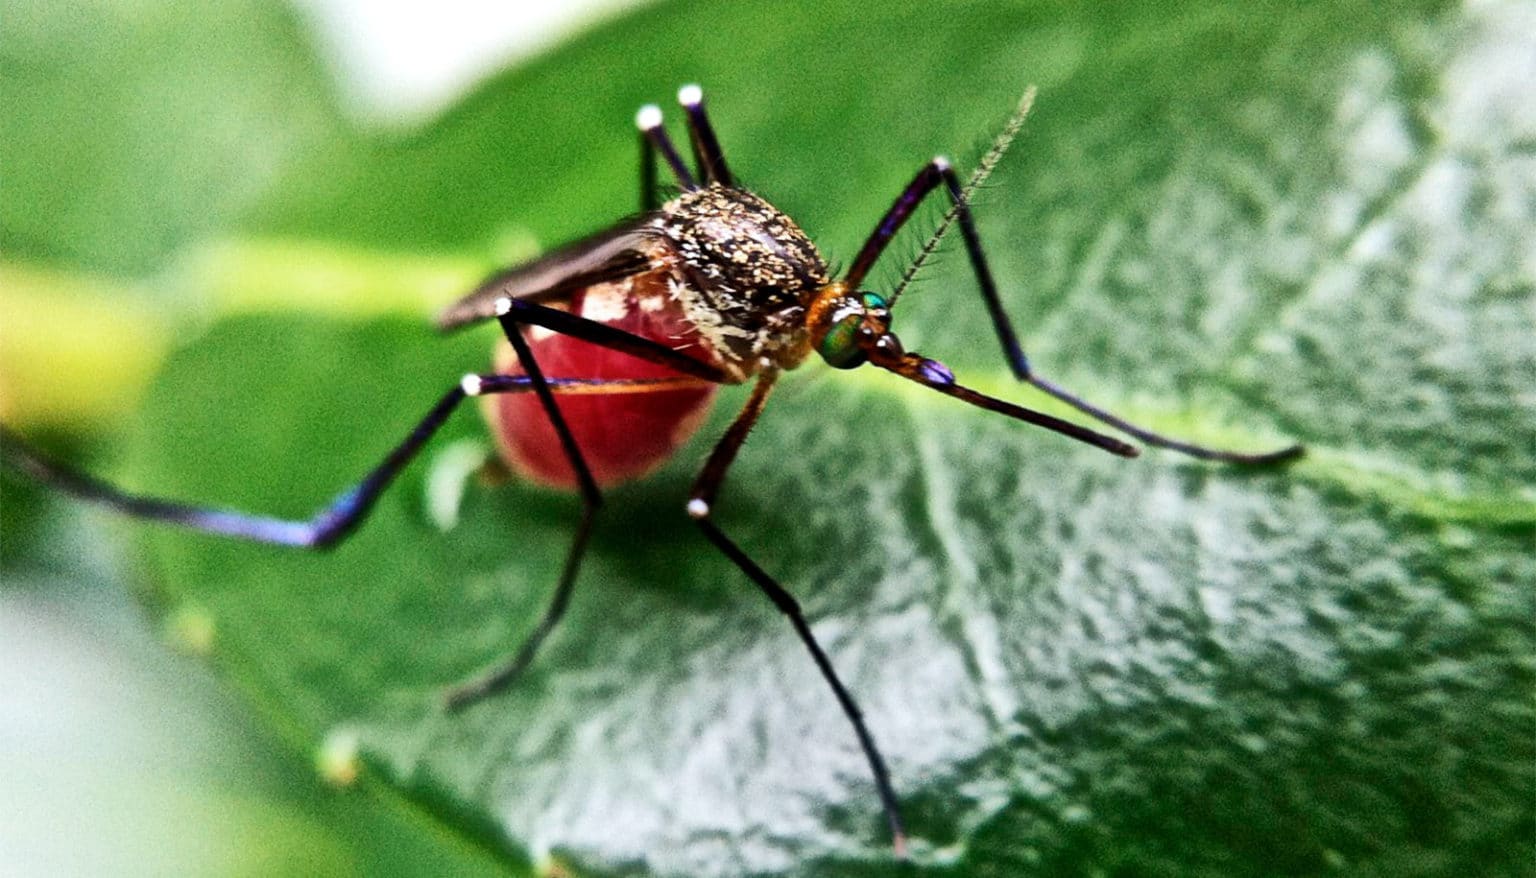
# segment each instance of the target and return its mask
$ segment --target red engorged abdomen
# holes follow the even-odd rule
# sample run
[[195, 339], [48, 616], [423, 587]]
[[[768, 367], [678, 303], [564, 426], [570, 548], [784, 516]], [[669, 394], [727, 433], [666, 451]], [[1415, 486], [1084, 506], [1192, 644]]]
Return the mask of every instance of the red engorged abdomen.
[[[716, 391], [715, 384], [700, 384], [674, 389], [644, 391], [619, 387], [599, 393], [556, 395], [556, 401], [598, 485], [609, 486], [643, 476], [665, 462], [700, 426]], [[667, 272], [654, 271], [579, 291], [569, 302], [570, 311], [670, 346], [705, 362], [715, 360], [676, 302], [667, 295]], [[491, 395], [484, 398], [485, 413], [504, 459], [517, 472], [538, 483], [567, 489], [576, 487], [576, 478], [550, 421], [533, 391]], [[546, 378], [614, 379], [681, 378], [681, 373], [608, 348], [535, 327], [526, 332], [534, 357]], [[525, 372], [504, 338], [498, 342], [494, 364], [497, 373], [519, 375]]]

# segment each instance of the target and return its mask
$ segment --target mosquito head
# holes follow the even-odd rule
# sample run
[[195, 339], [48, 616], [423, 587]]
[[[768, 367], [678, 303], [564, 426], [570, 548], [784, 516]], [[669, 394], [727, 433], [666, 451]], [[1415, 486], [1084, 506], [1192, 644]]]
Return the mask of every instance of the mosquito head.
[[835, 282], [822, 288], [809, 309], [808, 328], [812, 345], [824, 360], [835, 368], [852, 369], [872, 360], [876, 362], [895, 362], [903, 357], [903, 349], [899, 339], [889, 330], [891, 317], [888, 301], [875, 292], [849, 289], [846, 284]]

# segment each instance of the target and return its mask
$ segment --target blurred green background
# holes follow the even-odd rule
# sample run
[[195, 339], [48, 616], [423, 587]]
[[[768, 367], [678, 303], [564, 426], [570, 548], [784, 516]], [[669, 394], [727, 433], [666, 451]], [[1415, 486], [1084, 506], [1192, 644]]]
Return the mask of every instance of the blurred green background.
[[[1536, 849], [1536, 560], [1536, 266], [1529, 242], [1536, 202], [1536, 8], [1529, 3], [1188, 5], [946, 2], [893, 10], [861, 4], [655, 4], [624, 14], [425, 108], [380, 101], [305, 16], [275, 3], [11, 3], [0, 70], [7, 121], [0, 154], [0, 412], [8, 425], [135, 488], [298, 516], [356, 477], [462, 372], [483, 367], [490, 336], [433, 337], [424, 317], [494, 267], [611, 222], [635, 209], [633, 110], [703, 82], [734, 169], [846, 263], [889, 200], [931, 154], [972, 165], [1027, 83], [1041, 88], [1035, 115], [976, 206], [1006, 299], [1041, 371], [1150, 426], [1209, 442], [1256, 448], [1299, 439], [1312, 453], [1289, 471], [1240, 472], [1154, 452], [1127, 464], [875, 376], [810, 368], [788, 380], [732, 475], [723, 513], [727, 529], [801, 597], [886, 751], [917, 844], [912, 874], [1529, 874]], [[429, 507], [483, 431], [465, 412], [349, 544], [322, 558], [149, 529], [57, 501], [6, 475], [0, 556], [0, 859], [16, 874], [888, 874], [892, 869], [873, 788], [844, 722], [785, 623], [676, 513], [707, 438], [647, 482], [614, 492], [567, 625], [517, 690], [453, 719], [435, 711], [435, 693], [502, 654], [538, 615], [568, 540], [575, 501], [524, 486], [465, 484], [460, 524], [446, 530]], [[898, 309], [901, 337], [987, 391], [1039, 403], [1011, 386], [961, 254], [948, 247]], [[888, 285], [923, 238], [919, 227], [872, 279]], [[728, 390], [704, 437], [719, 434], [741, 392]]]

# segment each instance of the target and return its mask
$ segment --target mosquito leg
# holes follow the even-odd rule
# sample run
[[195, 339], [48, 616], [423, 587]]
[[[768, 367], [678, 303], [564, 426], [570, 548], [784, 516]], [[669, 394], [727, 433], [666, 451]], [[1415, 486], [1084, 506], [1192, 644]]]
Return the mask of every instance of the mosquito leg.
[[508, 337], [518, 333], [521, 325], [536, 325], [642, 359], [712, 383], [731, 383], [732, 379], [720, 368], [696, 359], [658, 342], [620, 330], [608, 325], [522, 299], [503, 297], [495, 302], [496, 315]]
[[539, 623], [523, 642], [510, 659], [467, 682], [450, 689], [445, 695], [445, 707], [451, 711], [457, 711], [496, 692], [512, 682], [530, 663], [540, 647], [562, 618], [568, 605], [602, 497], [595, 480], [555, 400], [555, 395], [537, 363], [520, 327], [503, 321], [503, 329], [559, 439], [562, 448], [576, 476], [582, 500], [581, 517], [552, 599]]
[[[686, 191], [699, 188], [697, 183], [665, 131], [662, 112], [655, 104], [648, 104], [641, 107], [636, 116], [636, 124], [642, 139], [642, 154], [645, 161], [644, 167], [652, 170], [642, 170], [642, 206], [650, 205], [645, 209], [653, 209], [657, 196], [656, 192], [653, 156], [658, 152], [673, 172], [679, 186]], [[646, 184], [647, 174], [651, 182]]]
[[[545, 381], [553, 393], [559, 396], [588, 395], [605, 395], [635, 393], [661, 392], [700, 387], [715, 383], [687, 376], [644, 378], [595, 379], [547, 377]], [[503, 375], [499, 374], [477, 375], [465, 376], [466, 391], [470, 396], [535, 391], [533, 384], [528, 375]], [[479, 382], [478, 392], [473, 392], [475, 382]]]
[[38, 452], [6, 428], [0, 427], [6, 465], [40, 482], [81, 499], [93, 502], [133, 517], [166, 522], [199, 531], [265, 543], [313, 549], [326, 549], [346, 538], [363, 521], [383, 491], [447, 419], [466, 395], [461, 385], [446, 392], [400, 444], [357, 484], [342, 492], [309, 520], [287, 520], [137, 495], [54, 462]]
[[694, 485], [687, 506], [687, 512], [698, 524], [707, 538], [750, 578], [789, 620], [829, 686], [853, 728], [873, 775], [897, 855], [905, 856], [906, 836], [885, 762], [865, 722], [859, 706], [840, 679], [829, 658], [815, 637], [797, 600], [733, 542], [712, 520], [713, 506], [728, 469], [762, 411], [776, 376], [770, 371], [760, 378], [747, 404], [715, 447]]
[[660, 206], [656, 168], [656, 150], [645, 130], [641, 129], [638, 138], [640, 153], [639, 172], [640, 200], [640, 212], [647, 213], [655, 210]]
[[[359, 483], [341, 494], [310, 520], [287, 520], [139, 495], [121, 489], [51, 459], [4, 425], [0, 425], [0, 465], [56, 490], [131, 517], [165, 522], [197, 531], [279, 545], [315, 549], [329, 548], [347, 537], [365, 519], [375, 500], [466, 396], [533, 391], [534, 387], [527, 375], [470, 375], [441, 399], [399, 446]], [[555, 394], [577, 394], [662, 391], [700, 383], [699, 378], [680, 377], [648, 379], [548, 379]]]
[[924, 198], [942, 185], [949, 195], [981, 293], [1005, 356], [1016, 377], [1082, 412], [1148, 444], [1180, 452], [1197, 458], [1244, 464], [1269, 464], [1295, 459], [1305, 452], [1301, 445], [1293, 445], [1270, 452], [1248, 453], [1215, 449], [1171, 438], [1131, 423], [1035, 374], [1021, 346], [1016, 333], [1002, 305], [995, 281], [983, 252], [973, 217], [960, 180], [947, 159], [937, 156], [923, 167], [900, 195], [864, 244], [849, 270], [847, 281], [852, 286], [858, 286], [897, 232], [910, 217]]
[[501, 298], [495, 303], [498, 320], [554, 427], [569, 462], [576, 474], [583, 501], [582, 515], [551, 603], [541, 620], [509, 660], [446, 692], [445, 705], [449, 711], [457, 711], [509, 685], [530, 663], [539, 648], [564, 615], [602, 497], [573, 436], [554, 401], [554, 394], [561, 389], [543, 376], [522, 333], [525, 325], [538, 325], [687, 373], [677, 378], [645, 380], [638, 384], [694, 382], [720, 383], [726, 379], [721, 371], [658, 343], [566, 312], [511, 298]]
[[522, 332], [525, 324], [539, 325], [693, 374], [676, 378], [647, 379], [630, 382], [592, 382], [593, 393], [619, 383], [630, 383], [633, 390], [653, 385], [658, 387], [703, 381], [718, 383], [722, 380], [718, 371], [665, 346], [562, 311], [504, 297], [495, 304], [501, 326], [555, 430], [565, 454], [575, 472], [583, 504], [580, 521], [553, 596], [541, 620], [509, 660], [446, 692], [445, 705], [449, 711], [460, 710], [504, 688], [523, 672], [565, 613], [602, 498], [601, 493], [554, 398], [557, 392], [582, 392], [577, 387], [544, 377]]
[[1104, 423], [1116, 428], [1148, 445], [1169, 449], [1200, 459], [1250, 465], [1275, 464], [1298, 459], [1306, 453], [1302, 444], [1293, 444], [1268, 452], [1242, 452], [1213, 448], [1169, 437], [1134, 424], [1076, 395], [1038, 375], [1031, 373], [1022, 379], [1045, 393]]
[[[655, 210], [660, 204], [657, 187], [656, 160], [658, 149], [664, 154], [683, 188], [694, 188], [694, 180], [679, 168], [680, 157], [674, 160], [676, 153], [662, 127], [661, 111], [653, 105], [646, 105], [637, 115], [637, 126], [640, 130], [640, 203], [642, 212]], [[699, 176], [706, 185], [717, 183], [733, 187], [734, 181], [729, 171], [703, 105], [702, 91], [694, 84], [680, 89], [678, 98], [687, 115], [691, 146]]]
[[717, 184], [727, 187], [735, 187], [735, 181], [729, 170], [717, 139], [706, 112], [702, 90], [699, 86], [690, 84], [682, 87], [678, 93], [678, 101], [686, 112], [693, 154], [701, 178], [706, 185]]
[[869, 236], [850, 266], [844, 280], [852, 288], [858, 288], [872, 267], [905, 223], [911, 218], [917, 207], [942, 181], [942, 168], [948, 168], [947, 160], [937, 156], [923, 167], [901, 193]]

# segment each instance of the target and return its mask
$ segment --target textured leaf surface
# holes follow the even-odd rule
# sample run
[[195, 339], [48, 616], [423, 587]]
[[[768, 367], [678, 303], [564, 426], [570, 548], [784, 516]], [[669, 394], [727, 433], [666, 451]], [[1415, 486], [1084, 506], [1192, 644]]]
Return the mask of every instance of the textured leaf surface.
[[[486, 86], [429, 129], [407, 138], [339, 138], [295, 164], [241, 223], [242, 230], [378, 249], [488, 252], [512, 235], [554, 244], [633, 209], [633, 108], [695, 78], [706, 85], [734, 168], [845, 261], [888, 201], [928, 154], [952, 151], [966, 166], [1027, 81], [1042, 87], [1035, 118], [977, 207], [994, 264], [1039, 368], [1101, 402], [1168, 432], [1251, 448], [1300, 439], [1311, 456], [1289, 471], [1241, 472], [1154, 452], [1128, 464], [876, 376], [810, 369], [786, 382], [731, 476], [722, 521], [755, 557], [800, 595], [887, 753], [926, 874], [1013, 875], [1031, 868], [1171, 874], [1520, 871], [1530, 864], [1536, 536], [1536, 273], [1528, 247], [1536, 194], [1530, 8], [1276, 7], [1181, 12], [955, 5], [921, 14], [828, 6], [776, 17], [700, 4], [650, 9]], [[459, 526], [440, 534], [424, 510], [430, 453], [358, 536], [324, 559], [158, 531], [147, 540], [155, 602], [211, 614], [219, 664], [291, 738], [311, 742], [355, 732], [373, 769], [449, 826], [532, 863], [551, 851], [582, 874], [883, 874], [890, 866], [874, 791], [846, 723], [786, 624], [681, 516], [681, 500], [707, 446], [697, 442], [656, 477], [611, 496], [568, 623], [517, 688], [456, 718], [436, 709], [440, 688], [503, 656], [539, 614], [566, 548], [576, 501], [523, 486], [469, 485]], [[225, 321], [173, 359], [144, 412], [127, 470], [136, 485], [299, 515], [364, 471], [463, 370], [482, 368], [488, 336], [433, 340], [418, 323], [353, 324], [291, 315]], [[905, 340], [991, 391], [1014, 396], [958, 251], [901, 301], [896, 323]], [[719, 435], [737, 391], [703, 433]], [[481, 435], [466, 413], [449, 433]]]

